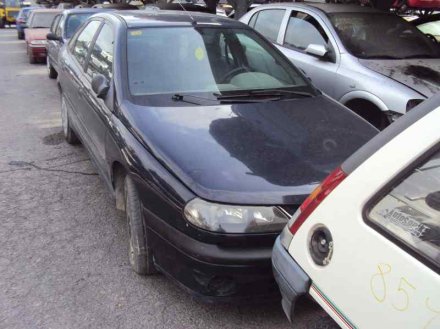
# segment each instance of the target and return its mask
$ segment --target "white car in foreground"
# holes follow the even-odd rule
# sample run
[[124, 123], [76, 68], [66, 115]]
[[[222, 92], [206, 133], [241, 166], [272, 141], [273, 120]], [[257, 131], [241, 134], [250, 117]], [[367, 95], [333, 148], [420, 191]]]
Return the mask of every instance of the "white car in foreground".
[[440, 94], [418, 106], [374, 138], [335, 170], [305, 201], [294, 215], [274, 246], [272, 262], [275, 276], [281, 290], [283, 309], [292, 321], [295, 302], [302, 296], [309, 295], [343, 328], [440, 328]]

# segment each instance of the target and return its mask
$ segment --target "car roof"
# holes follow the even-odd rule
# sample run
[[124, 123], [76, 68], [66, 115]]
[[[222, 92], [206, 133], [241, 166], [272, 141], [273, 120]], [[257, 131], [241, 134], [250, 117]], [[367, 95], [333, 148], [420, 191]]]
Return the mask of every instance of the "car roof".
[[298, 3], [277, 3], [266, 5], [259, 6], [256, 8], [271, 7], [291, 7], [309, 9], [316, 9], [326, 14], [341, 13], [377, 13], [384, 14], [385, 12], [372, 8], [358, 5], [344, 4], [332, 4], [318, 3], [306, 2]]
[[35, 9], [37, 10], [33, 10], [32, 13], [45, 13], [47, 12], [60, 13], [64, 10], [61, 9]]
[[110, 8], [75, 8], [77, 9], [72, 9], [64, 10], [63, 13], [65, 15], [75, 14], [86, 13], [98, 13], [108, 11], [112, 9]]
[[117, 16], [117, 17], [125, 22], [129, 28], [134, 28], [154, 26], [186, 26], [194, 24], [208, 24], [217, 26], [242, 27], [247, 26], [242, 23], [234, 20], [215, 15], [197, 12], [173, 11], [154, 9], [149, 10], [120, 11], [105, 13], [107, 15]]

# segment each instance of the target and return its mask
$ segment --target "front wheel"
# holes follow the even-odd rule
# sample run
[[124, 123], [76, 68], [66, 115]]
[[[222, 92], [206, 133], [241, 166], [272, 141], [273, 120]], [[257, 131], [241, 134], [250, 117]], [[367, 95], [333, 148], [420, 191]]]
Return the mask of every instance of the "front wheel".
[[78, 144], [79, 140], [70, 125], [68, 106], [67, 102], [64, 95], [61, 95], [61, 114], [62, 124], [64, 136], [68, 144]]
[[36, 62], [36, 58], [33, 56], [32, 51], [28, 50], [29, 63], [31, 64], [35, 64]]
[[133, 180], [127, 175], [125, 178], [124, 186], [125, 198], [125, 208], [128, 227], [129, 239], [129, 259], [131, 267], [137, 274], [144, 275], [150, 275], [158, 272], [157, 271], [154, 265], [151, 249], [148, 247], [146, 229], [142, 213], [139, 195]]
[[46, 62], [48, 73], [49, 78], [54, 79], [56, 79], [58, 74], [57, 73], [55, 69], [53, 67], [50, 62], [49, 56], [47, 56], [46, 61]]

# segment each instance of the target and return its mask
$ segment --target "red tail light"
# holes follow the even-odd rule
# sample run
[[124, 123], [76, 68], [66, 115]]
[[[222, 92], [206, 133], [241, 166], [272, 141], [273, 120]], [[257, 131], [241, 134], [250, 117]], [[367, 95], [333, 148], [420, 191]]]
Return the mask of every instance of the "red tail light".
[[339, 166], [332, 172], [327, 177], [305, 200], [300, 207], [300, 213], [289, 228], [292, 234], [296, 233], [300, 227], [321, 202], [342, 182], [347, 176]]

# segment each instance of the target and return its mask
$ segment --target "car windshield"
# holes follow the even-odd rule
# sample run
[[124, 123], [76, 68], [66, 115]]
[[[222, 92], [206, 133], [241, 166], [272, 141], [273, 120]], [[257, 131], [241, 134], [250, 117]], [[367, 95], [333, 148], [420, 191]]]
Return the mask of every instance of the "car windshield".
[[87, 18], [93, 14], [94, 13], [83, 13], [79, 14], [72, 14], [68, 16], [66, 23], [66, 38], [70, 39], [79, 27]]
[[30, 24], [29, 22], [29, 27], [32, 28], [50, 28], [51, 25], [54, 18], [58, 13], [59, 12], [45, 12], [47, 13], [39, 12], [34, 12]]
[[214, 27], [154, 27], [156, 28], [132, 29], [128, 30], [128, 70], [129, 88], [132, 96], [185, 93], [204, 93], [221, 94], [232, 92], [279, 89], [287, 89], [307, 93], [314, 93], [315, 91], [293, 65], [276, 51], [252, 30]]
[[358, 58], [366, 58], [401, 59], [408, 58], [440, 58], [439, 46], [425, 36], [415, 27], [401, 18], [394, 14], [362, 13], [336, 13], [329, 16], [338, 34], [348, 51]]

